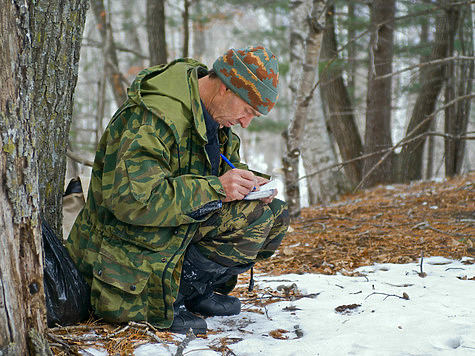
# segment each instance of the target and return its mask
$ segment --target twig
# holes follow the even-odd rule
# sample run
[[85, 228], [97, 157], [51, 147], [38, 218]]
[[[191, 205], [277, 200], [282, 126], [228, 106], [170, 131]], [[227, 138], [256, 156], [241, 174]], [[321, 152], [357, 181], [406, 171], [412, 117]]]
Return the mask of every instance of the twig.
[[127, 324], [135, 329], [143, 331], [146, 335], [150, 337], [159, 343], [163, 344], [166, 348], [169, 348], [169, 346], [165, 341], [155, 334], [148, 329], [150, 328], [156, 332], [158, 331], [157, 329], [147, 322], [143, 324], [132, 321], [131, 321]]
[[191, 328], [190, 329], [186, 334], [186, 336], [185, 338], [178, 346], [175, 356], [183, 356], [183, 352], [188, 345], [190, 341], [191, 341], [197, 338], [196, 337]]
[[268, 296], [256, 297], [245, 299], [241, 299], [242, 302], [247, 302], [259, 300], [276, 298], [277, 299], [284, 299], [291, 300], [290, 296], [291, 297], [295, 299], [292, 300], [298, 300], [304, 298], [314, 298], [320, 294], [321, 293], [313, 293], [311, 294], [300, 295], [288, 296], [272, 296], [274, 295]]
[[93, 166], [93, 162], [86, 159], [75, 153], [70, 150], [67, 150], [66, 155], [70, 158], [86, 166], [92, 167]]
[[467, 60], [474, 61], [475, 57], [459, 56], [452, 56], [454, 57], [449, 57], [435, 60], [418, 64], [404, 68], [398, 71], [375, 77], [374, 80], [378, 80], [393, 76], [395, 76], [404, 72], [417, 68], [421, 68], [426, 66], [431, 65], [439, 64], [454, 60]]
[[424, 254], [423, 256], [423, 251], [421, 251], [421, 256], [420, 267], [420, 271], [419, 276], [423, 278], [426, 276], [426, 273], [423, 272], [423, 260]]
[[409, 300], [409, 296], [405, 293], [403, 293], [403, 296], [401, 296], [394, 294], [390, 294], [379, 292], [374, 292], [370, 294], [365, 298], [365, 300], [371, 296], [374, 295], [383, 295], [387, 296], [382, 300], [386, 300], [389, 297], [395, 297], [406, 300]]

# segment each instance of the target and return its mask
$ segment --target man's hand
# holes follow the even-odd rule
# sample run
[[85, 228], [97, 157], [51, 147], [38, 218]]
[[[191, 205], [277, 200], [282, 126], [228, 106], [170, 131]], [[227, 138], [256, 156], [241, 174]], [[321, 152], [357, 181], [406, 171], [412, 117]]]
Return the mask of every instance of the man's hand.
[[241, 200], [252, 190], [256, 187], [260, 186], [259, 182], [260, 177], [254, 175], [251, 171], [239, 169], [233, 169], [218, 177], [223, 187], [226, 194], [226, 198], [222, 202], [228, 202], [236, 200]]

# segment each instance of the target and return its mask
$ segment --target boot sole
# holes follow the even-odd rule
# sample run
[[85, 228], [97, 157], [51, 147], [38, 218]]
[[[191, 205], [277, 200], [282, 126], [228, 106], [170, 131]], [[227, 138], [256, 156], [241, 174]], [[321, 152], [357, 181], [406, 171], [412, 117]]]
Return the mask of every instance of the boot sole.
[[207, 328], [195, 328], [187, 327], [189, 328], [183, 327], [174, 327], [169, 329], [170, 331], [170, 332], [182, 334], [187, 334], [191, 328], [195, 335], [202, 335], [207, 333]]

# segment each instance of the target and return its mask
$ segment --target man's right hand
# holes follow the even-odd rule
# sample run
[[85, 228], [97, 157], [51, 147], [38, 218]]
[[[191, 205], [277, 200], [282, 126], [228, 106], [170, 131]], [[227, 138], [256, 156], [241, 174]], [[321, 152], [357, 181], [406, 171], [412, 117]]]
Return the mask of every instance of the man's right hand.
[[228, 202], [236, 200], [241, 200], [255, 187], [259, 188], [257, 177], [251, 171], [239, 169], [233, 169], [220, 176], [219, 179], [226, 194], [226, 198], [221, 201]]

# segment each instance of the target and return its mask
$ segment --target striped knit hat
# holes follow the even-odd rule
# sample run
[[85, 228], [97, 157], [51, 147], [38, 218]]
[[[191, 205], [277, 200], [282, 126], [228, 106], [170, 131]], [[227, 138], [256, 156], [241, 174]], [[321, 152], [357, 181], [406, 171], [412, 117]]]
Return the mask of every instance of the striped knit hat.
[[243, 49], [231, 49], [226, 53], [215, 61], [213, 65], [213, 69], [224, 84], [241, 98], [262, 114], [267, 114], [274, 106], [278, 97], [278, 80], [279, 74], [278, 61], [270, 50], [261, 46], [256, 47], [250, 47]]

